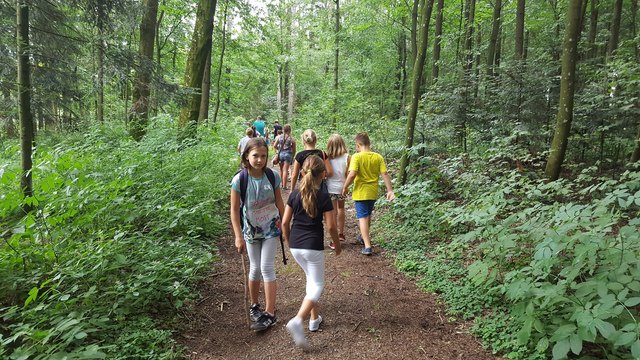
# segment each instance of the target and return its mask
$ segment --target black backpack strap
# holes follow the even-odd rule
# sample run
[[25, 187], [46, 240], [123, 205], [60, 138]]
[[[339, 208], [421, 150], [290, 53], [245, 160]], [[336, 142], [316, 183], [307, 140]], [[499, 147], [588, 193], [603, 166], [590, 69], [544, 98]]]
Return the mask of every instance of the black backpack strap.
[[276, 185], [275, 184], [275, 176], [273, 170], [267, 167], [265, 167], [265, 172], [268, 179], [270, 183], [275, 194]]
[[248, 172], [246, 168], [245, 168], [240, 171], [240, 187], [241, 203], [241, 207], [244, 206], [244, 203], [246, 199], [246, 195], [248, 184]]

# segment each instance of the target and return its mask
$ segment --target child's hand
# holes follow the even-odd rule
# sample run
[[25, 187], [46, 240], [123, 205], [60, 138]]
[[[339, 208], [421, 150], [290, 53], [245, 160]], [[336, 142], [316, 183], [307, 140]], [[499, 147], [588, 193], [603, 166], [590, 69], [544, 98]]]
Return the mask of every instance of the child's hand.
[[386, 199], [389, 201], [393, 201], [395, 199], [395, 195], [393, 191], [388, 191], [386, 194]]
[[245, 245], [244, 239], [241, 237], [236, 237], [235, 240], [235, 244], [238, 253], [242, 253]]

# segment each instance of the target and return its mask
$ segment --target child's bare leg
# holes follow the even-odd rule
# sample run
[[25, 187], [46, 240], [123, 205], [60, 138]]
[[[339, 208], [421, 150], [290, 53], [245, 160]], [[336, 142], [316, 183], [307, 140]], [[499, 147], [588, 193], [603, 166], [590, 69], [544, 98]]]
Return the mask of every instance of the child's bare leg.
[[259, 296], [260, 282], [259, 280], [253, 281], [255, 280], [249, 280], [249, 292], [250, 296], [251, 304], [258, 304], [259, 302]]
[[[344, 234], [345, 222], [345, 201], [343, 200], [338, 200], [337, 203], [337, 212], [336, 210], [337, 218], [337, 225], [339, 234]], [[336, 208], [335, 205], [334, 203], [334, 208]]]
[[312, 303], [312, 307], [310, 310], [310, 319], [312, 320], [316, 320], [318, 317], [317, 303], [313, 302]]
[[312, 319], [313, 317], [313, 312], [315, 312], [315, 318], [316, 320], [318, 316], [316, 307], [316, 303], [309, 299], [305, 298], [302, 303], [297, 315], [298, 318], [304, 320], [307, 316], [311, 315]]
[[277, 285], [275, 281], [270, 282], [264, 282], [265, 302], [265, 311], [272, 315], [275, 314], [275, 310], [276, 296]]
[[370, 225], [370, 216], [367, 217], [358, 219], [359, 228], [361, 233], [362, 239], [363, 239], [365, 248], [370, 248], [371, 246], [370, 233], [369, 235]]

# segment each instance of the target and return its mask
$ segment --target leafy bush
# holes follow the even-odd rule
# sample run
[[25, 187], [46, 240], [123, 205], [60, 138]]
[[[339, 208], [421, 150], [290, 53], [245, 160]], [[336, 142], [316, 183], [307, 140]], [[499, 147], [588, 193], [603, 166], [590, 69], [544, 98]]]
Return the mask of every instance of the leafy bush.
[[[224, 142], [225, 138], [204, 130], [199, 140], [190, 144], [178, 144], [171, 119], [159, 118], [141, 143], [131, 142], [123, 128], [99, 128], [67, 138], [63, 143], [48, 145], [46, 139], [40, 143], [34, 162], [34, 198], [25, 200], [36, 204], [35, 212], [20, 216], [21, 196], [17, 190], [18, 170], [12, 161], [1, 166], [0, 221], [4, 243], [0, 248], [0, 312], [4, 321], [0, 324], [0, 356], [40, 359], [65, 358], [173, 358], [179, 355], [179, 348], [171, 339], [171, 329], [161, 329], [157, 321], [168, 316], [199, 295], [192, 288], [216, 259], [210, 242], [224, 229], [225, 221], [221, 209], [226, 207], [228, 181], [238, 164], [234, 156], [235, 145]], [[15, 148], [4, 152], [17, 156]]]
[[[585, 169], [572, 181], [565, 180], [547, 183], [514, 171], [474, 170], [472, 163], [467, 166], [452, 159], [440, 164], [439, 173], [448, 178], [452, 194], [433, 197], [435, 183], [427, 180], [408, 185], [399, 191], [400, 196], [390, 216], [404, 218], [404, 223], [395, 226], [394, 233], [415, 234], [411, 239], [407, 235], [401, 240], [412, 243], [399, 246], [389, 243], [384, 244], [397, 251], [396, 266], [416, 277], [423, 288], [441, 294], [451, 313], [466, 318], [477, 317], [475, 331], [495, 350], [513, 359], [564, 358], [571, 356], [617, 359], [640, 356], [640, 342], [637, 319], [640, 299], [640, 221], [637, 216], [640, 208], [640, 171], [626, 171], [617, 179], [594, 176], [596, 168]], [[415, 194], [418, 188], [426, 189], [420, 197]], [[455, 198], [456, 207], [446, 198]]]

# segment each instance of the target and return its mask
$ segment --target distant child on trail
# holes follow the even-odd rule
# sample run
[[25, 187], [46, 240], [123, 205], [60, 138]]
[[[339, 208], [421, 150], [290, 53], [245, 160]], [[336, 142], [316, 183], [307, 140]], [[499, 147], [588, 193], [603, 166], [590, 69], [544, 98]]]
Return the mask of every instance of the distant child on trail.
[[300, 177], [300, 170], [306, 158], [311, 155], [317, 155], [324, 161], [326, 170], [326, 176], [333, 176], [333, 171], [327, 155], [324, 151], [316, 149], [317, 135], [312, 129], [308, 129], [303, 132], [302, 137], [304, 148], [304, 150], [296, 154], [293, 163], [293, 170], [291, 178], [291, 188], [295, 189], [296, 184]]
[[283, 128], [283, 133], [279, 135], [274, 142], [274, 147], [279, 153], [279, 162], [280, 172], [282, 179], [282, 189], [287, 189], [288, 173], [293, 160], [293, 156], [296, 151], [296, 141], [291, 135], [291, 126], [287, 123]]
[[[266, 330], [277, 322], [275, 314], [276, 290], [275, 255], [281, 233], [280, 224], [284, 211], [284, 207], [279, 186], [281, 181], [280, 176], [267, 167], [268, 157], [268, 147], [264, 139], [258, 137], [250, 140], [247, 144], [241, 159], [243, 168], [231, 181], [230, 212], [231, 221], [235, 237], [235, 246], [240, 254], [246, 246], [250, 265], [248, 286], [251, 300], [250, 317], [253, 322], [251, 329], [258, 331]], [[264, 282], [265, 307], [263, 311], [259, 303], [260, 277]], [[242, 190], [243, 178], [246, 188]], [[243, 191], [246, 199], [241, 199]]]
[[265, 130], [266, 124], [264, 120], [263, 121], [262, 116], [258, 115], [256, 119], [253, 124], [257, 133], [255, 134], [258, 136], [264, 137], [265, 135]]
[[[336, 222], [338, 230], [338, 236], [341, 241], [345, 241], [344, 231], [345, 225], [345, 196], [341, 193], [346, 179], [347, 171], [350, 161], [350, 156], [343, 138], [338, 134], [332, 134], [329, 138], [327, 145], [327, 154], [333, 170], [333, 175], [327, 178], [327, 187], [336, 215]], [[332, 241], [328, 246], [333, 249], [336, 247]]]
[[370, 145], [370, 140], [367, 133], [358, 133], [355, 138], [357, 153], [353, 155], [350, 162], [349, 171], [342, 190], [342, 194], [346, 196], [350, 185], [354, 183], [352, 198], [355, 204], [356, 215], [358, 219], [358, 223], [364, 246], [361, 253], [365, 255], [372, 255], [372, 251], [370, 235], [371, 217], [375, 203], [378, 197], [378, 180], [381, 175], [383, 179], [386, 187], [386, 199], [391, 202], [395, 197], [392, 186], [391, 179], [387, 171], [384, 159], [381, 155], [371, 150]]
[[239, 142], [237, 148], [238, 154], [241, 156], [249, 140], [254, 137], [254, 132], [252, 128], [248, 127], [245, 131], [245, 137], [242, 138]]
[[320, 190], [321, 183], [325, 176], [325, 168], [324, 161], [316, 155], [310, 155], [305, 161], [302, 167], [303, 176], [300, 181], [299, 189], [294, 189], [288, 199], [284, 214], [282, 229], [284, 238], [287, 242], [292, 254], [296, 261], [304, 271], [306, 276], [306, 294], [296, 316], [287, 323], [286, 328], [293, 338], [296, 345], [300, 347], [307, 347], [307, 341], [304, 334], [303, 322], [309, 316], [309, 331], [317, 331], [322, 321], [322, 317], [318, 313], [317, 305], [325, 284], [325, 271], [324, 236], [323, 219], [334, 243], [336, 256], [341, 253], [341, 246], [335, 221], [335, 216], [329, 194]]

